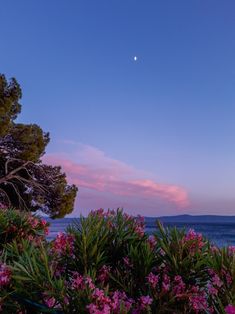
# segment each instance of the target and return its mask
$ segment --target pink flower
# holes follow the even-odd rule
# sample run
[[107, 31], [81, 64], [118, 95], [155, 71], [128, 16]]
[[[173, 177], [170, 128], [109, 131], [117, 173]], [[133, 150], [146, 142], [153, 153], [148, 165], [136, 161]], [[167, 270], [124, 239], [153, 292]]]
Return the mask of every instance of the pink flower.
[[29, 241], [33, 241], [34, 239], [34, 235], [28, 235], [27, 238]]
[[154, 235], [150, 235], [147, 240], [147, 242], [149, 245], [152, 251], [155, 247], [157, 242], [155, 236]]
[[54, 297], [48, 297], [46, 294], [43, 299], [44, 303], [50, 308], [54, 307], [56, 303], [56, 301]]
[[111, 220], [107, 220], [107, 226], [109, 230], [115, 229], [113, 228], [115, 227], [113, 222]]
[[221, 272], [223, 277], [225, 277], [226, 282], [229, 287], [233, 282], [233, 279], [229, 271], [225, 269], [221, 269], [223, 270]]
[[189, 230], [185, 236], [184, 237], [182, 241], [183, 244], [187, 243], [186, 244], [188, 245], [190, 253], [194, 254], [196, 251], [201, 250], [201, 248], [206, 244], [203, 241], [203, 239], [202, 234], [198, 233], [196, 233], [193, 229], [189, 229]]
[[223, 284], [223, 283], [220, 278], [215, 272], [213, 269], [209, 269], [208, 272], [211, 277], [211, 282], [213, 286], [220, 288]]
[[74, 240], [75, 240], [73, 235], [62, 233], [60, 232], [52, 243], [52, 251], [60, 256], [69, 254], [73, 257], [74, 257], [73, 253], [74, 249]]
[[170, 277], [168, 275], [164, 274], [163, 276], [162, 287], [164, 292], [166, 292], [170, 290]]
[[197, 295], [199, 296], [192, 296], [189, 298], [190, 304], [195, 311], [198, 312], [196, 311], [206, 310], [207, 308], [207, 302], [205, 297], [203, 296]]
[[191, 293], [192, 293], [189, 298], [189, 303], [190, 305], [196, 313], [199, 313], [201, 311], [205, 311], [208, 309], [207, 298], [206, 300], [206, 295], [205, 291], [200, 291], [199, 287], [195, 286], [194, 285], [191, 289]]
[[84, 279], [86, 284], [91, 290], [95, 289], [95, 287], [94, 283], [93, 283], [91, 278], [87, 276], [88, 277], [84, 277], [86, 278]]
[[11, 272], [9, 268], [6, 264], [0, 264], [0, 287], [2, 287], [6, 286], [10, 283], [11, 277]]
[[134, 230], [135, 232], [139, 237], [143, 237], [144, 235], [144, 228], [142, 226], [138, 225], [136, 226], [135, 226]]
[[49, 228], [47, 227], [44, 228], [44, 233], [46, 236], [49, 235]]
[[115, 210], [112, 210], [108, 209], [104, 214], [105, 217], [108, 218], [113, 218], [114, 217], [116, 213]]
[[113, 313], [118, 314], [119, 314], [121, 309], [122, 309], [122, 312], [120, 313], [125, 313], [129, 311], [133, 303], [133, 300], [128, 298], [127, 297], [125, 293], [126, 292], [115, 291], [112, 296], [111, 301], [111, 306]]
[[226, 314], [235, 314], [235, 306], [230, 304], [226, 306], [225, 309]]
[[231, 257], [232, 256], [235, 254], [235, 246], [229, 246], [228, 249], [228, 253]]
[[88, 305], [87, 308], [89, 313], [92, 314], [111, 314], [111, 310], [109, 305], [105, 304], [101, 307], [98, 306], [98, 305], [91, 303], [93, 304]]
[[214, 245], [213, 244], [210, 248], [213, 253], [215, 253], [219, 251], [218, 247]]
[[103, 290], [96, 288], [92, 294], [92, 297], [98, 301], [101, 302], [108, 301], [108, 299], [105, 295]]
[[101, 218], [105, 216], [105, 214], [104, 209], [100, 208], [101, 209], [93, 210], [89, 213], [89, 216], [97, 216]]
[[148, 308], [148, 306], [150, 306], [153, 300], [150, 296], [146, 295], [148, 296], [142, 296], [139, 298], [140, 302], [140, 306], [142, 310], [144, 310]]
[[233, 281], [232, 276], [228, 273], [226, 273], [225, 278], [226, 276], [226, 281], [228, 286], [232, 285]]
[[136, 219], [137, 222], [143, 226], [145, 221], [145, 220], [144, 216], [138, 215]]
[[144, 235], [144, 227], [145, 229], [144, 221], [144, 217], [143, 217], [139, 215], [140, 216], [136, 216], [138, 217], [134, 219], [134, 230], [136, 234], [140, 237], [143, 237]]
[[47, 225], [47, 221], [45, 219], [41, 219], [41, 223], [44, 227], [45, 226]]
[[161, 256], [165, 256], [167, 254], [165, 252], [161, 247], [159, 253]]
[[126, 222], [129, 222], [133, 220], [133, 217], [132, 216], [127, 214], [128, 213], [124, 213], [123, 216]]
[[217, 274], [214, 274], [213, 278], [212, 276], [212, 284], [215, 286], [220, 288], [223, 284], [223, 283]]
[[81, 275], [77, 272], [73, 272], [73, 276], [71, 280], [71, 285], [72, 289], [84, 290], [87, 287], [92, 290], [95, 289], [95, 285], [93, 283], [91, 278], [87, 276], [86, 277]]
[[71, 285], [72, 289], [79, 289], [83, 290], [85, 287], [84, 283], [84, 279], [83, 276], [81, 276], [78, 272], [74, 272], [73, 275], [72, 282], [71, 280]]
[[28, 223], [30, 224], [32, 228], [36, 228], [39, 224], [39, 219], [36, 218], [32, 216], [31, 215], [28, 219]]
[[215, 296], [218, 294], [218, 290], [211, 285], [209, 283], [208, 287], [208, 291], [210, 295]]
[[111, 312], [111, 299], [105, 295], [103, 290], [97, 288], [92, 292], [93, 303], [87, 306], [87, 308], [90, 314], [110, 314]]
[[99, 271], [98, 276], [98, 280], [102, 283], [108, 282], [107, 281], [109, 278], [109, 274], [111, 270], [111, 267], [109, 266], [103, 265], [101, 269]]
[[157, 284], [158, 284], [159, 278], [159, 276], [155, 275], [151, 272], [147, 277], [147, 280], [150, 285], [153, 289], [155, 289]]
[[210, 314], [214, 314], [215, 312], [214, 306], [213, 305], [209, 307], [208, 310], [208, 311]]
[[69, 305], [69, 299], [66, 295], [63, 300], [63, 301], [65, 305]]
[[44, 234], [47, 235], [49, 234], [49, 230], [47, 221], [43, 219], [41, 220], [41, 224], [44, 230]]
[[123, 258], [123, 261], [126, 267], [127, 266], [128, 268], [132, 268], [133, 266], [133, 265], [130, 261], [129, 256], [128, 258], [127, 256]]
[[173, 289], [173, 293], [177, 296], [178, 296], [185, 292], [185, 288], [186, 286], [184, 282], [183, 281], [182, 277], [179, 275], [178, 275], [174, 277], [174, 280], [173, 285], [174, 285]]

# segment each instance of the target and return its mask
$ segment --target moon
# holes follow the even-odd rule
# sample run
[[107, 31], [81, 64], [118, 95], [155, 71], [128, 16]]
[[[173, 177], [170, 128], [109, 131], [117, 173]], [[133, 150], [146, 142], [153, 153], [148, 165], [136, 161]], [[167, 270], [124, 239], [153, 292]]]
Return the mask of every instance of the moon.
[[136, 57], [135, 55], [133, 59], [135, 60], [133, 61], [135, 61], [139, 60], [138, 59], [137, 55]]

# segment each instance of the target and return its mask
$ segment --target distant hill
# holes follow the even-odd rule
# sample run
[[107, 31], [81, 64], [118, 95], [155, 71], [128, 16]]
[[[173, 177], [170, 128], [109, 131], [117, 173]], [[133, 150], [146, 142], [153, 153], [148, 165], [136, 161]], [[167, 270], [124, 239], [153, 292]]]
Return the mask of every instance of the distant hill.
[[197, 216], [191, 215], [178, 215], [176, 216], [165, 216], [153, 218], [147, 217], [146, 218], [147, 222], [148, 220], [150, 221], [158, 219], [163, 222], [170, 223], [217, 223], [215, 224], [222, 223], [220, 224], [229, 223], [235, 223], [235, 216], [230, 216], [210, 215], [195, 215]]

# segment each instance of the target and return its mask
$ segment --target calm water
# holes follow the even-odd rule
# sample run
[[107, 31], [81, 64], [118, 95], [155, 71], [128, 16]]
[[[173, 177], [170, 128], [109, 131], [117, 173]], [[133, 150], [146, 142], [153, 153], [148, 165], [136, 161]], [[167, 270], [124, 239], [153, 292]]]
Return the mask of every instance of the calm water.
[[[235, 245], [235, 223], [194, 223], [182, 223], [176, 222], [178, 223], [164, 223], [164, 226], [173, 227], [175, 226], [179, 228], [186, 228], [187, 230], [191, 228], [198, 232], [203, 234], [203, 235], [211, 240], [211, 241], [219, 246], [230, 245]], [[65, 219], [60, 219], [49, 221], [51, 224], [50, 229], [50, 233], [48, 239], [50, 240], [54, 238], [58, 232], [62, 232], [76, 219], [67, 218], [63, 218]], [[151, 233], [155, 232], [156, 228], [155, 219], [151, 218], [146, 218], [146, 232]]]

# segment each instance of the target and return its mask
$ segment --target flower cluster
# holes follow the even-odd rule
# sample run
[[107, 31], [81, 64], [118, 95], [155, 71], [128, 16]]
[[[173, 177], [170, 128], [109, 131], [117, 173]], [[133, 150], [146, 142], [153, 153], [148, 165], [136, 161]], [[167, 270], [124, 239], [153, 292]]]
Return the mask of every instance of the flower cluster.
[[155, 275], [151, 272], [146, 278], [147, 278], [147, 282], [149, 283], [151, 288], [154, 289], [155, 289], [159, 281], [159, 275]]
[[191, 289], [189, 299], [189, 303], [190, 307], [194, 310], [195, 313], [205, 312], [208, 311], [208, 307], [206, 291], [202, 290], [197, 286], [193, 286]]
[[97, 278], [99, 282], [103, 283], [103, 284], [108, 282], [109, 278], [109, 274], [111, 273], [111, 266], [103, 265], [99, 271], [98, 273], [98, 277]]
[[86, 289], [87, 287], [92, 290], [93, 288], [94, 290], [95, 286], [92, 280], [89, 276], [83, 276], [77, 272], [73, 272], [72, 277], [70, 283], [71, 288], [75, 290], [75, 289], [82, 290]]
[[145, 313], [150, 310], [150, 306], [153, 300], [150, 296], [143, 296], [139, 297], [136, 301], [131, 298], [128, 298], [125, 292], [118, 291], [114, 291], [110, 296], [107, 296], [103, 290], [96, 288], [92, 294], [92, 303], [87, 306], [87, 308], [90, 314], [112, 314], [129, 313], [136, 314]]
[[225, 310], [226, 314], [235, 314], [235, 305], [233, 305], [229, 304], [229, 305], [225, 307]]
[[58, 256], [63, 256], [67, 255], [73, 258], [74, 258], [74, 253], [73, 255], [74, 249], [74, 241], [75, 239], [73, 235], [60, 232], [52, 243], [52, 252]]
[[185, 244], [187, 245], [190, 252], [191, 253], [193, 254], [199, 251], [204, 247], [205, 243], [203, 239], [203, 238], [202, 234], [198, 233], [196, 233], [193, 229], [189, 229], [189, 230], [185, 236], [184, 236], [183, 240], [183, 244]]
[[144, 221], [144, 217], [143, 217], [139, 215], [134, 221], [134, 230], [139, 237], [143, 237], [145, 233], [144, 231], [145, 225]]
[[45, 239], [48, 234], [48, 225], [47, 221], [29, 213], [21, 212], [17, 210], [10, 209], [4, 208], [0, 208], [0, 237], [2, 234], [2, 240], [0, 244], [0, 248], [6, 243], [12, 243], [15, 239], [18, 243], [22, 238], [30, 241], [34, 241], [36, 245], [37, 244]]
[[[193, 230], [186, 231], [165, 230], [159, 222], [157, 233], [150, 235], [144, 232], [144, 217], [133, 217], [124, 213], [120, 210], [115, 211], [99, 209], [90, 213], [87, 218], [82, 218], [79, 223], [72, 226], [65, 232], [61, 233], [51, 242], [45, 241], [48, 226], [46, 221], [32, 215], [1, 209], [0, 214], [5, 219], [0, 219], [0, 230], [6, 243], [0, 243], [4, 251], [0, 265], [0, 303], [4, 313], [24, 313], [26, 300], [33, 306], [44, 306], [66, 314], [73, 313], [104, 314], [186, 313], [194, 314], [217, 313], [235, 314], [235, 304], [234, 287], [235, 251], [234, 247], [219, 248], [209, 244], [202, 236]], [[22, 300], [11, 299], [11, 295], [20, 295]], [[23, 234], [26, 239], [25, 243], [21, 238]]]
[[11, 278], [11, 273], [10, 269], [6, 264], [2, 263], [0, 265], [0, 290], [3, 287], [5, 287], [9, 285]]
[[147, 240], [147, 242], [149, 245], [152, 251], [153, 250], [154, 250], [156, 246], [157, 242], [155, 236], [154, 235], [150, 235]]
[[46, 237], [49, 233], [49, 225], [45, 219], [40, 219], [34, 216], [29, 216], [28, 219], [29, 226], [33, 229], [31, 230], [37, 229], [42, 230], [43, 233]]
[[131, 309], [134, 302], [134, 301], [126, 296], [125, 292], [116, 291], [111, 294], [113, 295], [107, 296], [103, 290], [97, 288], [96, 287], [92, 293], [92, 301], [93, 302], [88, 305], [87, 304], [87, 309], [90, 314], [110, 314], [129, 313], [130, 309]]
[[174, 278], [173, 287], [173, 294], [177, 297], [179, 298], [180, 297], [185, 293], [186, 285], [183, 280], [181, 276], [180, 275], [176, 275]]
[[229, 246], [228, 248], [228, 252], [230, 256], [231, 256], [235, 255], [235, 246]]

